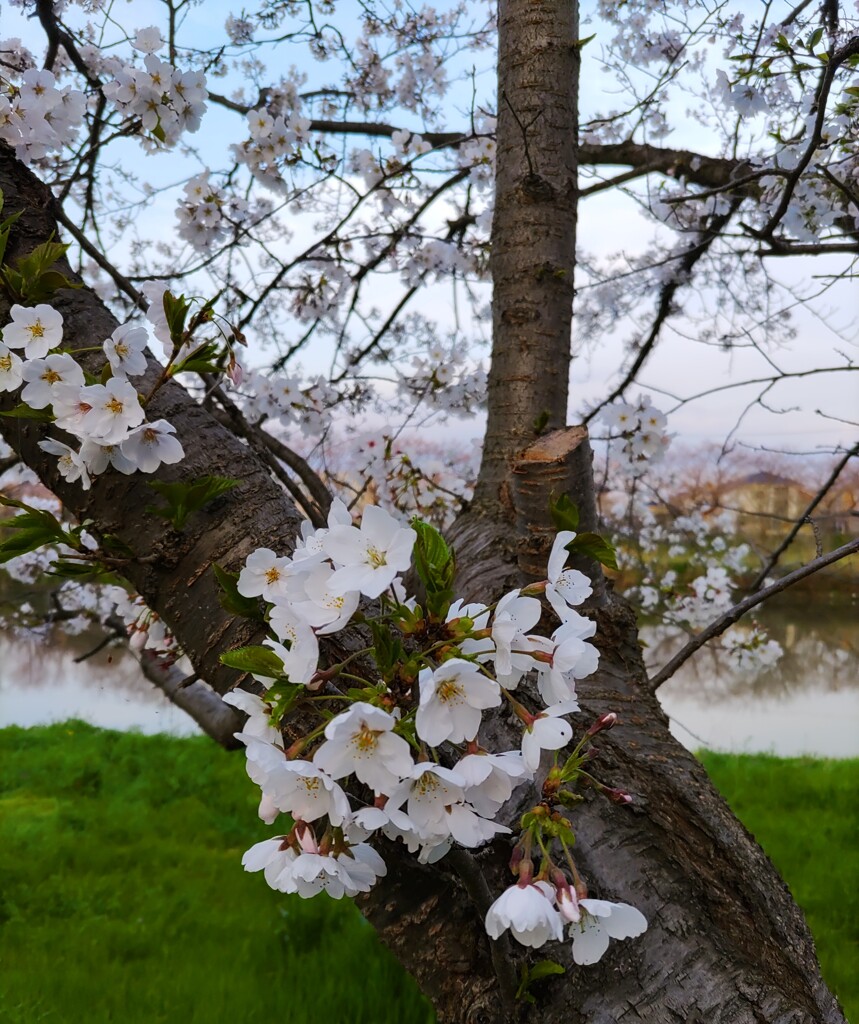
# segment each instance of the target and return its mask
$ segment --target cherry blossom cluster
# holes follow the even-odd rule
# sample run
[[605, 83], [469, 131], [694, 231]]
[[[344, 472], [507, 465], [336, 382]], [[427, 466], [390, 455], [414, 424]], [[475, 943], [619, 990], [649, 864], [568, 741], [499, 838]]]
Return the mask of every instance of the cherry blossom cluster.
[[301, 154], [301, 147], [309, 142], [311, 121], [294, 110], [286, 114], [270, 113], [265, 106], [250, 112], [247, 116], [249, 138], [242, 143], [232, 147], [233, 153], [238, 162], [246, 165], [254, 176], [267, 186], [277, 191], [284, 189], [283, 171], [284, 167], [297, 161]]
[[44, 302], [31, 307], [13, 304], [10, 311], [11, 322], [3, 328], [0, 346], [0, 392], [19, 392], [22, 405], [34, 410], [49, 410], [56, 426], [80, 441], [77, 449], [51, 437], [38, 443], [41, 448], [58, 459], [58, 472], [69, 482], [79, 481], [83, 489], [89, 489], [92, 478], [111, 467], [124, 474], [153, 472], [162, 464], [176, 463], [184, 457], [182, 446], [174, 436], [175, 428], [164, 419], [147, 422], [140, 395], [128, 378], [142, 375], [148, 369], [145, 353], [148, 332], [129, 323], [118, 326], [102, 345], [106, 360], [101, 382], [94, 384], [71, 354], [62, 351], [63, 321], [61, 314]]
[[202, 117], [206, 110], [207, 91], [205, 74], [201, 71], [183, 70], [158, 57], [157, 53], [165, 45], [157, 28], [138, 30], [134, 47], [144, 52], [143, 67], [131, 65], [116, 57], [107, 64], [114, 78], [103, 86], [104, 95], [122, 115], [139, 123], [144, 141], [150, 144], [152, 139], [168, 147], [174, 146], [185, 132], [195, 132], [199, 129]]
[[470, 413], [484, 404], [486, 396], [487, 374], [482, 364], [470, 367], [465, 346], [455, 341], [445, 344], [435, 339], [428, 347], [425, 355], [416, 355], [413, 359], [411, 372], [400, 377], [400, 391], [418, 398], [426, 405], [446, 412]]
[[650, 396], [642, 395], [636, 404], [619, 403], [606, 407], [601, 414], [601, 418], [610, 431], [610, 436], [623, 442], [620, 448], [620, 463], [631, 476], [640, 476], [649, 464], [658, 462], [663, 458], [671, 439], [665, 432], [667, 421], [665, 414], [652, 406]]
[[[15, 83], [0, 76], [0, 139], [15, 149], [16, 157], [26, 164], [40, 161], [74, 142], [86, 109], [86, 98], [83, 92], [68, 85], [59, 87], [52, 71], [28, 67]], [[0, 40], [0, 55], [5, 56], [7, 49], [20, 49], [20, 40]]]
[[177, 234], [198, 251], [206, 252], [235, 233], [236, 229], [248, 218], [249, 208], [247, 201], [241, 197], [230, 194], [210, 181], [210, 173], [205, 171], [190, 180], [184, 188], [184, 198], [179, 201], [176, 211], [178, 223]]
[[368, 490], [375, 501], [404, 515], [417, 515], [439, 527], [447, 526], [471, 495], [479, 466], [480, 446], [477, 442], [466, 448], [448, 444], [434, 444], [421, 435], [409, 437], [407, 443], [401, 438], [382, 433], [364, 438], [357, 444], [349, 442], [349, 459], [338, 458], [337, 478], [355, 481], [356, 494], [363, 490], [365, 480], [373, 481]]
[[[261, 788], [260, 816], [269, 823], [286, 813], [293, 821], [287, 834], [255, 844], [243, 857], [245, 870], [262, 871], [270, 887], [308, 897], [325, 890], [335, 898], [367, 892], [387, 868], [371, 840], [376, 833], [401, 841], [425, 863], [441, 859], [455, 844], [472, 849], [512, 830], [498, 818], [514, 789], [534, 778], [547, 751], [556, 753], [538, 804], [523, 816], [512, 868], [519, 881], [490, 908], [485, 925], [493, 938], [509, 927], [517, 940], [533, 946], [562, 937], [562, 925], [570, 923], [578, 963], [596, 962], [609, 940], [640, 934], [647, 922], [633, 909], [589, 899], [572, 857], [572, 825], [554, 806], [568, 800], [568, 787], [583, 779], [622, 804], [631, 798], [596, 781], [585, 768], [593, 736], [614, 724], [616, 715], [603, 715], [561, 764], [557, 755], [574, 734], [566, 716], [578, 710], [575, 681], [596, 671], [595, 624], [575, 610], [592, 592], [587, 576], [565, 566], [574, 531], [560, 531], [552, 548], [546, 580], [505, 594], [495, 605], [466, 604], [452, 594], [453, 556], [437, 531], [417, 519], [406, 527], [377, 505], [366, 506], [358, 527], [344, 504], [335, 498], [323, 529], [304, 522], [295, 551], [288, 558], [264, 547], [249, 555], [235, 585], [241, 598], [264, 601], [270, 635], [259, 648], [243, 648], [222, 656], [225, 663], [249, 672], [266, 688], [261, 697], [238, 689], [224, 698], [250, 715], [238, 738], [246, 745], [248, 775]], [[489, 751], [481, 742], [482, 713], [506, 703], [522, 731], [519, 749]], [[321, 666], [319, 638], [340, 633], [357, 622], [372, 640], [366, 647], [359, 643], [336, 664]], [[285, 747], [278, 725], [283, 712], [301, 706], [317, 719], [308, 732]], [[414, 558], [414, 568], [427, 590], [423, 605], [407, 595], [402, 581]], [[541, 595], [561, 623], [548, 636], [536, 631], [544, 612]], [[555, 839], [563, 852], [552, 853]]]
[[304, 436], [318, 436], [324, 431], [330, 417], [330, 410], [342, 400], [341, 392], [320, 375], [310, 381], [302, 381], [300, 377], [283, 374], [267, 374], [251, 371], [245, 377], [242, 388], [245, 399], [244, 407], [245, 413], [254, 423], [263, 420], [283, 427], [298, 426]]

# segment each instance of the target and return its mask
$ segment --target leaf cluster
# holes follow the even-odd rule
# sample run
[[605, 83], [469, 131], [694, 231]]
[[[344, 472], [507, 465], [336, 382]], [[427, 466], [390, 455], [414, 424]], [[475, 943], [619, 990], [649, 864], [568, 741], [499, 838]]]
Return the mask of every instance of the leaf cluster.
[[[82, 286], [71, 281], [54, 266], [70, 246], [53, 241], [53, 235], [45, 242], [39, 245], [26, 256], [16, 260], [14, 268], [5, 264], [5, 255], [11, 230], [23, 211], [18, 211], [0, 222], [0, 284], [13, 302], [32, 305], [47, 301], [59, 288], [78, 288]], [[0, 214], [5, 200], [0, 191]]]
[[146, 511], [169, 521], [175, 530], [182, 531], [189, 516], [238, 485], [237, 479], [212, 475], [207, 475], [190, 483], [153, 481], [148, 484], [166, 500], [166, 506], [147, 506]]

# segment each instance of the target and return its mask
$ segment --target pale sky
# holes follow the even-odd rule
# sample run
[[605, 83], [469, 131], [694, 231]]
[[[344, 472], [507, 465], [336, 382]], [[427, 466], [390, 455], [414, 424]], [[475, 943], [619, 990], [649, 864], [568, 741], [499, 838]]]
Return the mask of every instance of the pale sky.
[[[836, 420], [859, 420], [859, 373], [817, 375], [781, 384], [767, 396], [772, 409], [794, 409], [782, 415], [756, 407], [747, 413], [737, 436], [742, 440], [778, 448], [807, 449], [854, 442], [858, 429]], [[772, 372], [760, 354], [739, 350], [727, 353], [680, 338], [670, 338], [661, 345], [641, 374], [642, 388], [629, 391], [628, 398], [650, 389], [655, 406], [667, 410], [676, 404], [656, 389], [683, 396]], [[825, 312], [826, 324], [800, 308], [794, 315], [798, 336], [770, 353], [782, 368], [794, 371], [844, 362], [844, 356], [859, 363], [855, 313], [859, 312], [859, 290], [855, 281], [840, 281], [816, 307]], [[627, 197], [608, 191], [581, 204], [578, 244], [590, 254], [605, 255], [622, 250], [631, 254], [646, 250], [655, 230]], [[757, 393], [749, 387], [719, 392], [678, 409], [669, 420], [669, 429], [689, 440], [722, 440]], [[623, 344], [631, 329], [623, 324], [611, 337], [586, 347], [573, 362], [571, 414], [576, 407], [604, 396], [624, 356]], [[211, 106], [200, 132], [189, 139], [216, 166], [223, 163], [223, 140], [238, 141], [242, 127], [239, 118]], [[818, 258], [784, 260], [769, 268], [781, 281], [804, 292], [813, 284], [813, 277], [837, 268], [824, 266]], [[124, 143], [123, 159], [134, 160], [150, 181], [179, 180], [184, 172], [169, 157], [147, 158], [135, 143]], [[233, 5], [210, 0], [206, 4], [191, 8], [194, 40], [200, 45], [220, 27]], [[0, 33], [19, 36], [38, 53], [41, 38], [18, 9], [0, 9]], [[146, 219], [147, 233], [154, 237], [169, 238], [174, 228], [174, 194], [157, 202]], [[712, 140], [678, 110], [678, 129], [662, 144], [712, 150]], [[419, 304], [452, 327], [455, 321], [451, 287], [440, 285], [429, 291]], [[135, 0], [121, 11], [130, 28], [157, 23], [163, 10], [162, 4]], [[294, 46], [286, 59], [312, 71], [314, 65]], [[456, 428], [478, 436], [480, 421]], [[218, 81], [211, 87], [229, 93], [229, 83]], [[307, 240], [299, 233], [292, 244], [304, 246]], [[304, 358], [306, 371], [322, 370]], [[815, 413], [818, 408], [834, 419], [826, 420]], [[419, 128], [410, 117], [405, 127]], [[353, 139], [355, 146], [366, 144], [359, 138]], [[380, 294], [388, 287], [379, 281]], [[457, 93], [450, 102], [457, 107]]]

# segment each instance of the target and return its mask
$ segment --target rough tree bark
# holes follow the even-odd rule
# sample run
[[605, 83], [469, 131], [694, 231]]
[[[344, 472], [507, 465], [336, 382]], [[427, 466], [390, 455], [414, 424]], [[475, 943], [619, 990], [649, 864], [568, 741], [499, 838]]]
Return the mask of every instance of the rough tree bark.
[[[515, 975], [528, 951], [488, 940], [481, 921], [489, 900], [508, 884], [509, 842], [498, 841], [473, 854], [457, 853], [433, 867], [420, 867], [392, 843], [384, 850], [390, 872], [364, 903], [364, 912], [433, 1002], [443, 1023], [500, 1024], [515, 1020], [625, 1024], [846, 1024], [821, 978], [808, 928], [771, 864], [717, 794], [699, 764], [674, 739], [646, 679], [633, 617], [624, 604], [612, 595], [597, 609], [600, 672], [579, 684], [585, 719], [615, 709], [623, 722], [600, 742], [601, 777], [636, 794], [632, 807], [618, 807], [590, 793], [576, 814], [578, 860], [595, 896], [630, 902], [644, 910], [651, 926], [642, 938], [613, 945], [598, 966], [577, 969], [566, 945], [545, 952], [568, 968], [564, 977], [548, 979], [533, 990], [539, 1005], [512, 1004]], [[545, 525], [546, 469], [587, 511], [589, 484], [579, 443], [561, 460], [519, 456], [533, 439], [532, 423], [544, 409], [548, 428], [565, 426], [575, 210], [575, 84], [578, 56], [575, 10], [569, 0], [501, 0], [500, 12], [499, 210], [495, 225], [494, 339], [490, 431], [478, 502], [451, 531], [461, 571], [460, 594], [485, 599], [515, 585], [538, 559]], [[173, 630], [202, 678], [223, 693], [238, 677], [218, 664], [218, 652], [253, 639], [253, 630], [223, 612], [210, 568], [213, 561], [233, 569], [258, 545], [290, 551], [299, 516], [256, 457], [178, 386], [170, 385], [157, 394], [152, 414], [171, 419], [189, 457], [159, 477], [188, 480], [210, 473], [237, 477], [241, 486], [190, 520], [182, 534], [164, 533], [164, 522], [144, 511], [153, 496], [144, 478], [104, 474], [87, 493], [61, 480], [36, 442], [47, 433], [44, 423], [3, 419], [0, 428], [8, 442], [72, 511], [95, 521], [101, 533], [116, 533], [134, 553], [122, 571]], [[26, 253], [55, 230], [48, 191], [0, 143], [0, 184], [10, 210], [25, 209], [13, 235], [9, 258]], [[66, 319], [66, 342], [79, 349], [105, 338], [116, 324], [95, 296], [85, 289], [57, 293], [54, 303]], [[502, 712], [486, 723], [498, 744], [514, 743], [514, 731]], [[524, 807], [506, 809], [511, 825]], [[0, 319], [9, 311], [0, 298]]]

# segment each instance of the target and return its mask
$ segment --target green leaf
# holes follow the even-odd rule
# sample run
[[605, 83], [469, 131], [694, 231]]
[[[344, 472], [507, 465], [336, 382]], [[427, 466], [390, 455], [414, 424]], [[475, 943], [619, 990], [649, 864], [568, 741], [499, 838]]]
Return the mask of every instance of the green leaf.
[[168, 520], [178, 532], [182, 530], [189, 516], [217, 498], [239, 485], [238, 479], [216, 476], [205, 476], [191, 483], [153, 481], [149, 485], [161, 495], [167, 503], [166, 507], [150, 506], [145, 510]]
[[184, 295], [176, 296], [168, 290], [164, 292], [162, 303], [172, 342], [177, 349], [183, 345], [186, 320], [190, 309], [190, 303], [186, 300]]
[[254, 620], [263, 621], [259, 599], [245, 597], [238, 592], [236, 582], [239, 574], [230, 573], [214, 562], [212, 567], [221, 588], [219, 599], [222, 607], [228, 612], [234, 615]]
[[122, 580], [114, 573], [95, 562], [84, 562], [61, 559], [55, 559], [45, 574], [62, 578], [71, 579], [77, 582], [96, 582], [104, 584], [122, 585]]
[[[2, 265], [10, 234], [11, 228], [21, 215], [23, 213], [23, 209], [16, 212], [4, 220], [0, 225], [0, 265]], [[2, 212], [2, 193], [0, 193], [0, 212]]]
[[221, 663], [237, 670], [272, 678], [277, 678], [285, 675], [282, 661], [270, 648], [261, 646], [248, 646], [223, 653], [220, 657]]
[[55, 543], [56, 539], [52, 532], [35, 527], [19, 529], [15, 536], [9, 538], [0, 545], [0, 565], [18, 556], [35, 550], [47, 544]]
[[571, 553], [581, 554], [592, 558], [601, 564], [618, 571], [618, 566], [614, 547], [604, 538], [595, 533], [586, 532], [577, 535], [565, 548]]
[[[49, 239], [32, 250], [28, 255], [17, 260], [14, 270], [5, 266], [0, 275], [7, 290], [19, 301], [31, 304], [46, 301], [60, 288], [77, 288], [81, 286], [72, 282], [58, 270], [52, 269], [57, 261], [66, 253], [69, 246]], [[5, 241], [3, 247], [5, 252]]]
[[301, 684], [292, 684], [285, 681], [276, 683], [266, 691], [265, 696], [266, 702], [272, 705], [272, 712], [270, 718], [270, 724], [276, 727], [291, 709], [299, 697], [306, 692], [306, 687]]
[[369, 620], [368, 624], [373, 638], [375, 659], [382, 679], [388, 682], [393, 678], [397, 664], [405, 657], [405, 652], [401, 642], [393, 633], [387, 625], [376, 620]]
[[430, 524], [414, 517], [410, 524], [417, 534], [414, 550], [415, 569], [425, 589], [427, 610], [431, 620], [443, 622], [454, 596], [453, 585], [456, 569], [455, 555], [440, 532]]
[[579, 512], [577, 507], [566, 494], [562, 494], [556, 501], [550, 500], [550, 515], [558, 531], [568, 530], [576, 531], [579, 523]]
[[559, 963], [549, 960], [541, 960], [530, 968], [530, 981], [535, 981], [547, 977], [555, 975], [563, 975], [566, 969]]
[[50, 408], [42, 409], [33, 409], [25, 404], [20, 404], [12, 409], [0, 412], [0, 416], [8, 418], [17, 418], [38, 420], [48, 422], [52, 422], [54, 418]]
[[22, 509], [21, 514], [0, 523], [5, 528], [14, 530], [15, 534], [0, 544], [0, 563], [48, 544], [73, 542], [60, 523], [51, 513], [28, 505], [23, 502], [0, 494], [0, 505]]
[[226, 353], [214, 342], [209, 341], [202, 345], [192, 352], [183, 361], [175, 363], [171, 370], [171, 376], [181, 372], [218, 373], [223, 367]]

